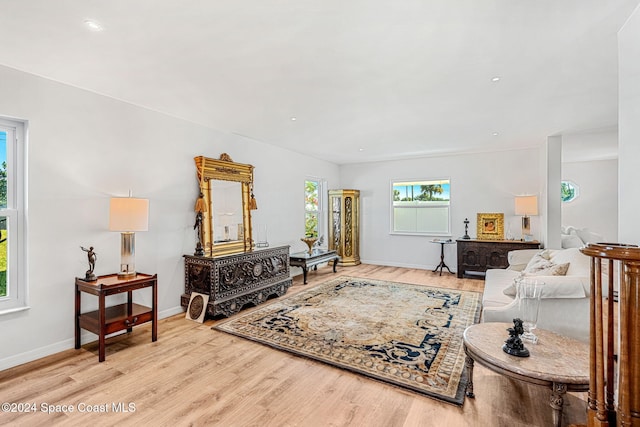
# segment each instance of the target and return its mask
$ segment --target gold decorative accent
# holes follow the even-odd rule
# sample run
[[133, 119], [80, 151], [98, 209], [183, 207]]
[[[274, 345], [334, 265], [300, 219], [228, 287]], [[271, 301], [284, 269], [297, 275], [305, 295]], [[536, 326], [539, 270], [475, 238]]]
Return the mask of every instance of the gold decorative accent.
[[336, 250], [340, 258], [339, 265], [343, 266], [360, 264], [359, 249], [359, 190], [346, 189], [344, 190], [329, 190], [329, 197], [330, 214], [329, 227], [329, 237], [328, 241], [330, 250]]
[[504, 240], [504, 213], [477, 213], [477, 240]]
[[[202, 244], [206, 256], [217, 256], [249, 251], [253, 248], [250, 208], [251, 204], [251, 188], [253, 181], [253, 165], [234, 163], [228, 154], [222, 153], [219, 160], [200, 156], [194, 158], [196, 166], [202, 199], [196, 202], [196, 209], [200, 206], [204, 206], [202, 224], [200, 233]], [[214, 242], [213, 233], [213, 216], [210, 209], [205, 208], [211, 205], [211, 187], [210, 180], [241, 182], [243, 229], [241, 235], [243, 239], [226, 242]]]
[[308, 248], [308, 252], [310, 255], [313, 251], [313, 246], [316, 242], [319, 239], [315, 238], [301, 238], [301, 241], [305, 242], [307, 245], [309, 249]]

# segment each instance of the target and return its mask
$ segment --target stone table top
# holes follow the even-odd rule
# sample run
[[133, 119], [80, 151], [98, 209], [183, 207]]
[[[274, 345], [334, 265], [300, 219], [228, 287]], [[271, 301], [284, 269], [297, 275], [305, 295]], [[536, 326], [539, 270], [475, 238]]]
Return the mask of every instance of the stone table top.
[[467, 354], [477, 362], [497, 372], [529, 382], [544, 385], [556, 382], [576, 386], [569, 388], [578, 389], [586, 389], [589, 382], [589, 345], [574, 339], [560, 335], [550, 331], [538, 329], [534, 331], [539, 338], [537, 345], [525, 342], [525, 346], [530, 352], [530, 357], [520, 357], [509, 355], [502, 350], [502, 346], [509, 336], [507, 330], [514, 324], [494, 322], [471, 325], [464, 332], [464, 343]]

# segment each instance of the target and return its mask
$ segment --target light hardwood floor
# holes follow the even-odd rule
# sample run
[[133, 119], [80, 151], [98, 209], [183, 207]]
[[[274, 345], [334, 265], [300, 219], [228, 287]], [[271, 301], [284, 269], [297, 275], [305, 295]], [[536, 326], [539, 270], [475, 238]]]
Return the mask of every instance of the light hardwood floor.
[[[68, 350], [24, 365], [0, 372], [0, 401], [6, 402], [34, 403], [36, 413], [0, 413], [0, 425], [134, 426], [447, 426], [549, 426], [552, 422], [549, 401], [550, 391], [544, 388], [507, 379], [476, 364], [474, 375], [475, 399], [466, 399], [462, 407], [445, 403], [349, 372], [210, 329], [218, 320], [207, 320], [203, 325], [185, 319], [183, 314], [159, 321], [158, 341], [152, 344], [150, 325], [141, 325], [131, 333], [107, 340], [106, 361], [98, 364], [96, 343], [88, 343], [79, 350]], [[483, 292], [483, 280], [457, 279], [446, 272], [442, 276], [423, 270], [365, 265], [338, 268], [338, 274]], [[586, 393], [570, 393], [565, 400], [563, 425], [586, 421]], [[308, 285], [302, 285], [302, 276], [296, 276], [287, 296], [336, 276], [328, 266], [308, 274]], [[45, 405], [71, 405], [75, 412], [67, 412], [43, 413]], [[109, 409], [106, 413], [79, 412], [82, 408]], [[114, 405], [122, 404], [129, 412], [114, 412]]]

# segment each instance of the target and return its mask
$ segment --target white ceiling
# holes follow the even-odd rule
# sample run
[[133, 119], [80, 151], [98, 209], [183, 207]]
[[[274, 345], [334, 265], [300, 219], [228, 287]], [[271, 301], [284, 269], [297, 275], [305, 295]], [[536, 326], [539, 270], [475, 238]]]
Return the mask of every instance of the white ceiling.
[[[341, 164], [443, 154], [539, 146], [551, 135], [578, 133], [615, 128], [617, 121], [617, 32], [640, 0], [217, 0], [0, 0], [0, 64], [86, 89], [215, 128]], [[89, 18], [99, 22], [105, 31], [92, 32], [82, 23]]]

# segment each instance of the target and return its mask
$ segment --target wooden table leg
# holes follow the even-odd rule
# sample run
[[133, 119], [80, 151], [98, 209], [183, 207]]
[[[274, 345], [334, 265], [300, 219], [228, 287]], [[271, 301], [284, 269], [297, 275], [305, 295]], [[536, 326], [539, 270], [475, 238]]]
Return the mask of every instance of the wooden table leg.
[[553, 425], [556, 427], [561, 427], [562, 412], [564, 400], [564, 396], [567, 391], [567, 385], [562, 383], [556, 383], [554, 382], [552, 386], [552, 391], [550, 401], [550, 405], [553, 411]]
[[475, 397], [473, 389], [473, 375], [474, 361], [471, 357], [467, 355], [465, 361], [465, 365], [467, 372], [467, 384], [465, 392], [466, 396], [470, 398], [474, 398]]
[[[132, 303], [133, 305], [132, 298], [132, 292], [130, 289], [127, 293], [127, 316], [130, 318], [132, 315]], [[127, 328], [127, 333], [131, 333], [133, 329], [133, 327], [131, 326]], [[135, 320], [134, 318], [134, 322], [135, 324]]]
[[302, 267], [303, 273], [303, 284], [307, 284], [307, 276], [308, 268], [305, 266]]
[[157, 341], [157, 280], [152, 286], [152, 338], [152, 342]]
[[103, 362], [105, 359], [105, 351], [106, 319], [105, 294], [101, 292], [99, 295], [99, 362]]
[[333, 260], [333, 272], [336, 273], [336, 267], [339, 259], [337, 258]]
[[81, 293], [76, 283], [75, 288], [75, 349], [80, 349], [81, 345], [81, 334], [80, 325], [81, 303]]

